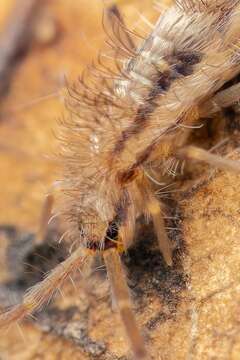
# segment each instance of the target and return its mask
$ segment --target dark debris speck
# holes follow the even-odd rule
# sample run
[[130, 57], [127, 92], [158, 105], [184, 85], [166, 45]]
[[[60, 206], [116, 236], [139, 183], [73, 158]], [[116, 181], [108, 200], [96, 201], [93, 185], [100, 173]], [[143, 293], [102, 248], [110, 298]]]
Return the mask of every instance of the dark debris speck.
[[153, 317], [146, 325], [148, 328], [152, 328], [154, 324], [165, 321], [175, 316], [177, 307], [181, 299], [181, 292], [185, 289], [188, 278], [183, 269], [182, 260], [186, 250], [181, 231], [181, 214], [180, 210], [175, 202], [168, 202], [169, 214], [175, 220], [167, 220], [166, 225], [171, 229], [168, 234], [170, 239], [175, 247], [173, 255], [174, 263], [173, 267], [168, 267], [165, 263], [161, 253], [158, 249], [156, 239], [151, 224], [147, 226], [141, 225], [141, 229], [138, 242], [124, 257], [124, 263], [125, 263], [129, 279], [129, 286], [132, 290], [133, 295], [138, 304], [138, 309], [141, 309], [148, 305], [149, 298], [156, 296], [159, 298], [159, 302], [166, 308], [166, 312], [161, 312]]
[[75, 317], [78, 312], [78, 307], [70, 307], [66, 310], [61, 310], [54, 308], [50, 308], [43, 313], [39, 315], [40, 325], [43, 331], [50, 332], [65, 339], [69, 340], [76, 345], [80, 346], [84, 351], [93, 357], [98, 357], [105, 353], [106, 349], [106, 345], [101, 341], [95, 341], [89, 337], [88, 332], [88, 308], [85, 312], [81, 312], [80, 315], [81, 320], [77, 320]]

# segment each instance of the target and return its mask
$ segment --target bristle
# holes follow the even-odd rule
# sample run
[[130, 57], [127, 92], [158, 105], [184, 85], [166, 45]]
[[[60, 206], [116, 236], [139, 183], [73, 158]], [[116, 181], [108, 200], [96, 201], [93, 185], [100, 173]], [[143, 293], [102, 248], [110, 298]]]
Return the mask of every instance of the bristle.
[[182, 10], [188, 12], [202, 12], [206, 13], [217, 12], [229, 11], [233, 9], [238, 3], [238, 0], [176, 0], [176, 5]]
[[111, 23], [111, 27], [115, 38], [119, 40], [121, 37], [121, 32], [123, 36], [122, 42], [119, 42], [123, 45], [127, 43], [128, 45], [127, 47], [130, 49], [135, 49], [136, 47], [132, 35], [125, 25], [124, 20], [117, 6], [115, 4], [106, 9], [109, 20]]

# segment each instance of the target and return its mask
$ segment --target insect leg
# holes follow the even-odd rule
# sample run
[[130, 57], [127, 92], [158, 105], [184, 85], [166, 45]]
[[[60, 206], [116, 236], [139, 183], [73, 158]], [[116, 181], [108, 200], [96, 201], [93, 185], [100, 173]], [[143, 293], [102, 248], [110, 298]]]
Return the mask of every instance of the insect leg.
[[138, 190], [139, 188], [141, 198], [143, 211], [150, 215], [153, 221], [154, 228], [156, 233], [160, 250], [162, 254], [167, 265], [172, 266], [173, 263], [172, 258], [172, 251], [171, 246], [165, 227], [162, 210], [161, 205], [154, 195], [152, 190], [146, 177], [142, 177], [138, 182]]
[[129, 296], [129, 292], [127, 284], [126, 279], [119, 255], [116, 249], [113, 248], [108, 250], [104, 251], [103, 255], [107, 270], [108, 275], [112, 289], [115, 300], [120, 313], [121, 318], [124, 325], [127, 336], [131, 344], [132, 349], [136, 360], [140, 360], [147, 359], [146, 351], [144, 346], [144, 342], [138, 328], [132, 308], [131, 303]]
[[164, 219], [163, 220], [161, 205], [158, 200], [153, 197], [151, 198], [150, 198], [147, 204], [147, 208], [152, 218], [157, 237], [160, 250], [163, 255], [164, 259], [167, 264], [167, 265], [172, 266], [173, 263], [172, 258], [172, 251], [169, 239], [165, 228]]
[[17, 322], [30, 315], [35, 311], [41, 307], [44, 303], [50, 299], [53, 295], [61, 286], [68, 277], [76, 270], [80, 267], [82, 267], [85, 261], [89, 256], [89, 250], [79, 248], [74, 252], [64, 261], [51, 271], [43, 281], [35, 285], [24, 295], [22, 303], [18, 305], [14, 306], [10, 309], [0, 314], [0, 328], [5, 328]]
[[204, 150], [195, 146], [188, 146], [178, 151], [178, 155], [182, 158], [186, 158], [190, 159], [204, 162], [217, 168], [234, 172], [239, 173], [240, 171], [240, 162], [238, 161], [233, 160], [224, 158], [218, 155], [213, 154], [208, 151]]
[[236, 83], [238, 84], [233, 85], [230, 87], [217, 93], [214, 97], [207, 101], [199, 107], [200, 117], [208, 117], [219, 111], [224, 108], [226, 108], [232, 105], [240, 100], [240, 83]]
[[53, 205], [54, 201], [54, 197], [52, 194], [48, 194], [45, 199], [41, 210], [40, 219], [40, 223], [38, 231], [36, 235], [36, 239], [35, 241], [37, 245], [40, 245], [44, 240], [46, 236], [48, 225], [49, 220], [51, 216], [52, 212]]

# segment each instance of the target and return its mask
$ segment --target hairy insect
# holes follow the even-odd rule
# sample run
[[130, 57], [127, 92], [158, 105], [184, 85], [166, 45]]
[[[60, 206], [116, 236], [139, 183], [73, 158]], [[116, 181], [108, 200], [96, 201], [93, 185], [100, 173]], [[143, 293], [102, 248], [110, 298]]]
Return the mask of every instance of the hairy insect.
[[68, 228], [66, 239], [74, 250], [68, 258], [48, 274], [46, 278], [27, 292], [22, 303], [3, 313], [0, 317], [0, 326], [5, 327], [29, 315], [42, 306], [75, 270], [83, 268], [86, 261], [98, 253], [103, 257], [116, 301], [135, 359], [147, 359], [147, 352], [131, 307], [124, 271], [121, 265], [120, 255], [131, 247], [133, 243], [136, 219], [142, 214], [152, 219], [160, 249], [167, 265], [173, 265], [172, 250], [164, 224], [163, 205], [156, 199], [151, 178], [147, 175], [150, 168], [158, 172], [158, 181], [165, 182], [166, 173], [172, 172], [172, 163], [179, 164], [179, 160], [189, 158], [205, 162], [211, 165], [228, 170], [240, 171], [239, 162], [223, 159], [197, 147], [186, 145], [193, 127], [198, 125], [200, 117], [217, 110], [222, 106], [227, 106], [239, 98], [239, 85], [215, 94], [228, 81], [240, 72], [240, 51], [238, 45], [240, 34], [239, 19], [240, 1], [180, 0], [160, 17], [151, 33], [139, 46], [135, 46], [130, 32], [125, 27], [116, 7], [111, 8], [112, 32], [109, 36], [115, 52], [114, 61], [109, 63], [99, 56], [99, 67], [91, 66], [87, 79], [84, 73], [78, 83], [69, 88], [67, 103], [70, 116], [61, 123], [60, 145], [61, 149], [62, 179], [59, 184], [60, 189], [56, 203], [56, 208], [66, 223]]

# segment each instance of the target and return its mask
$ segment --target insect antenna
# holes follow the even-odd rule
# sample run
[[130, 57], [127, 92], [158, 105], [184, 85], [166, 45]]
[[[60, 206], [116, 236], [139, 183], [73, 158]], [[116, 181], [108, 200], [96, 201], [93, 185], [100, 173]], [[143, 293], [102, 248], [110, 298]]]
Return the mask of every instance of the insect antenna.
[[61, 263], [48, 274], [44, 280], [39, 283], [35, 285], [28, 291], [24, 295], [22, 303], [13, 307], [0, 315], [0, 328], [7, 328], [11, 325], [19, 321], [35, 312], [36, 310], [40, 309], [42, 305], [51, 299], [53, 295], [68, 278], [70, 274], [71, 274], [80, 267], [82, 267], [87, 258], [90, 253], [86, 250], [81, 249], [83, 248], [78, 248], [74, 253]]

